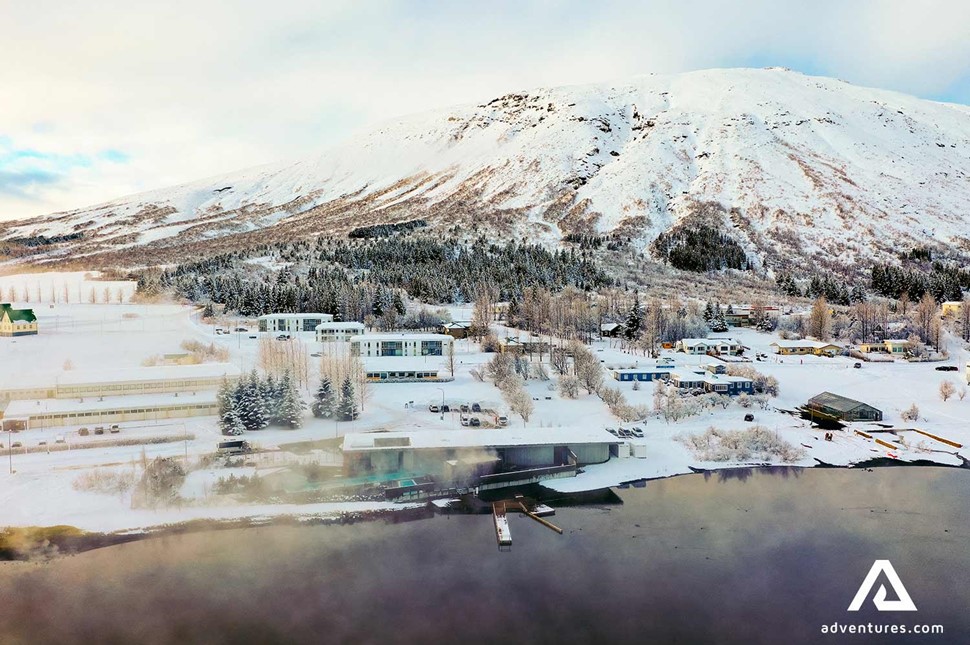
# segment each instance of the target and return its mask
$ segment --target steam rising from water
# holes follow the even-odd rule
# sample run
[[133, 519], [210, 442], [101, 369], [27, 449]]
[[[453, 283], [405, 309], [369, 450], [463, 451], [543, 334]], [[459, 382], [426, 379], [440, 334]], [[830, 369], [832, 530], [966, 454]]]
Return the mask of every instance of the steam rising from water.
[[[396, 524], [368, 523], [345, 526], [271, 527], [172, 536], [95, 551], [43, 565], [15, 564], [0, 566], [0, 643], [520, 643], [772, 642], [812, 640], [823, 622], [846, 620], [845, 608], [875, 557], [891, 558], [920, 609], [920, 622], [943, 622], [952, 636], [970, 628], [964, 609], [970, 601], [962, 576], [969, 567], [970, 519], [945, 500], [970, 498], [970, 477], [964, 470], [877, 469], [876, 473], [807, 470], [799, 477], [776, 477], [757, 470], [742, 479], [683, 477], [621, 492], [624, 506], [560, 509], [555, 522], [567, 529], [562, 537], [523, 517], [512, 516], [513, 552], [497, 553], [490, 516], [447, 516]], [[862, 611], [861, 622], [875, 619]]]

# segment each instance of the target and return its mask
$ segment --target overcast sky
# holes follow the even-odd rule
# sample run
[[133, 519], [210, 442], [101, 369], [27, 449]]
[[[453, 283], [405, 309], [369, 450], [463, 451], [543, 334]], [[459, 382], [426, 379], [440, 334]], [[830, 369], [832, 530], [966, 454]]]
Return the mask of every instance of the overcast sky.
[[965, 0], [873, 1], [782, 0], [633, 2], [585, 1], [497, 1], [175, 0], [153, 3], [107, 0], [93, 2], [0, 0], [0, 220], [48, 213], [269, 162], [312, 155], [359, 130], [396, 115], [491, 98], [510, 91], [532, 87], [612, 80], [650, 72], [674, 72], [713, 67], [780, 66], [945, 101], [970, 103], [970, 3]]

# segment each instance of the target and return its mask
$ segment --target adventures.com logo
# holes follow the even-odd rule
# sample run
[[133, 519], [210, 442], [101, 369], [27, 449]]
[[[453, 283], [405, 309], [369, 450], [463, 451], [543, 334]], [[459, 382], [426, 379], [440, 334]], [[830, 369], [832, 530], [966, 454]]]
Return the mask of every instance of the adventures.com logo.
[[[847, 612], [858, 612], [871, 595], [873, 604], [879, 612], [916, 612], [917, 608], [901, 579], [889, 560], [876, 560], [870, 569], [848, 607]], [[830, 625], [822, 625], [820, 633], [827, 634], [943, 634], [943, 625], [876, 624], [872, 623], [856, 624], [834, 622]], [[873, 589], [879, 581], [882, 575], [892, 589], [895, 600], [891, 600], [885, 584], [881, 583], [873, 595]]]

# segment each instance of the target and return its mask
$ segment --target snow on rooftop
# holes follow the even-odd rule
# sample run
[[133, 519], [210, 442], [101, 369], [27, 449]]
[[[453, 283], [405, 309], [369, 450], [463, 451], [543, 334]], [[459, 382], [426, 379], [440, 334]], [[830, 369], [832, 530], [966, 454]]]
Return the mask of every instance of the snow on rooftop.
[[362, 323], [354, 321], [330, 321], [328, 322], [323, 322], [315, 327], [316, 330], [338, 330], [357, 329], [361, 330], [365, 329], [365, 325]]
[[6, 384], [5, 389], [18, 389], [104, 383], [167, 381], [174, 380], [229, 377], [231, 378], [240, 376], [240, 370], [236, 365], [229, 363], [202, 363], [190, 365], [177, 365], [81, 370], [73, 370], [54, 372], [35, 372]]
[[265, 314], [258, 317], [258, 320], [281, 319], [296, 319], [319, 318], [332, 319], [334, 315], [326, 313], [275, 313], [271, 314]]
[[203, 405], [216, 403], [217, 397], [215, 392], [202, 392], [197, 394], [156, 394], [97, 398], [91, 397], [83, 399], [59, 399], [15, 400], [10, 402], [4, 412], [6, 418], [20, 418], [42, 414], [53, 414], [69, 412], [92, 412], [178, 406], [183, 405]]
[[832, 347], [837, 346], [832, 343], [814, 340], [805, 339], [801, 340], [779, 340], [770, 344], [782, 348], [794, 348], [807, 347], [819, 349], [826, 347]]
[[[617, 443], [617, 438], [602, 429], [580, 428], [526, 428], [522, 429], [451, 430], [433, 431], [356, 433], [344, 435], [343, 451], [359, 451], [408, 448], [412, 449], [467, 448], [562, 445], [589, 443]], [[375, 446], [375, 439], [380, 439], [384, 446]]]
[[167, 380], [231, 377], [237, 376], [241, 373], [237, 365], [229, 363], [202, 363], [190, 365], [175, 365], [144, 367], [106, 369], [96, 370], [73, 370], [62, 372], [57, 381], [59, 385], [73, 385], [77, 384]]

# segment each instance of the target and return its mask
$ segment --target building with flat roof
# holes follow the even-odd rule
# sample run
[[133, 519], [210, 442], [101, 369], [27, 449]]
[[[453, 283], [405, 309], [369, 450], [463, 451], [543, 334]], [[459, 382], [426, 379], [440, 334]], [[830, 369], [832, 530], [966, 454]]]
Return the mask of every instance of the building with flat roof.
[[364, 334], [366, 329], [364, 324], [356, 321], [341, 322], [337, 321], [328, 321], [317, 325], [315, 329], [315, 338], [317, 342], [344, 342], [349, 341], [351, 337]]
[[299, 333], [303, 332], [314, 333], [317, 326], [325, 322], [333, 322], [333, 315], [322, 313], [276, 313], [258, 316], [258, 328], [259, 332], [278, 333]]
[[525, 429], [500, 429], [358, 433], [345, 435], [342, 448], [345, 475], [352, 476], [404, 473], [432, 476], [446, 480], [454, 476], [456, 464], [487, 464], [487, 472], [477, 471], [476, 477], [519, 471], [567, 466], [574, 468], [582, 465], [606, 462], [616, 451], [619, 439], [601, 429], [571, 428], [529, 428]]
[[14, 309], [10, 303], [0, 303], [0, 337], [10, 337], [32, 335], [38, 334], [38, 325], [36, 317], [32, 309]]
[[429, 333], [423, 334], [393, 333], [380, 333], [355, 336], [350, 339], [350, 354], [362, 357], [403, 357], [442, 356], [446, 354], [454, 340], [450, 335]]
[[88, 370], [75, 370], [25, 375], [16, 382], [0, 390], [0, 405], [10, 401], [30, 399], [65, 399], [170, 393], [187, 393], [218, 389], [224, 379], [234, 382], [240, 378], [240, 371], [237, 366], [227, 363], [203, 363], [199, 364]]
[[214, 391], [196, 394], [160, 394], [136, 396], [124, 396], [84, 399], [55, 399], [17, 400], [10, 402], [3, 414], [4, 420], [21, 421], [27, 430], [66, 426], [96, 426], [104, 424], [140, 421], [153, 422], [167, 419], [217, 415], [218, 403]]

